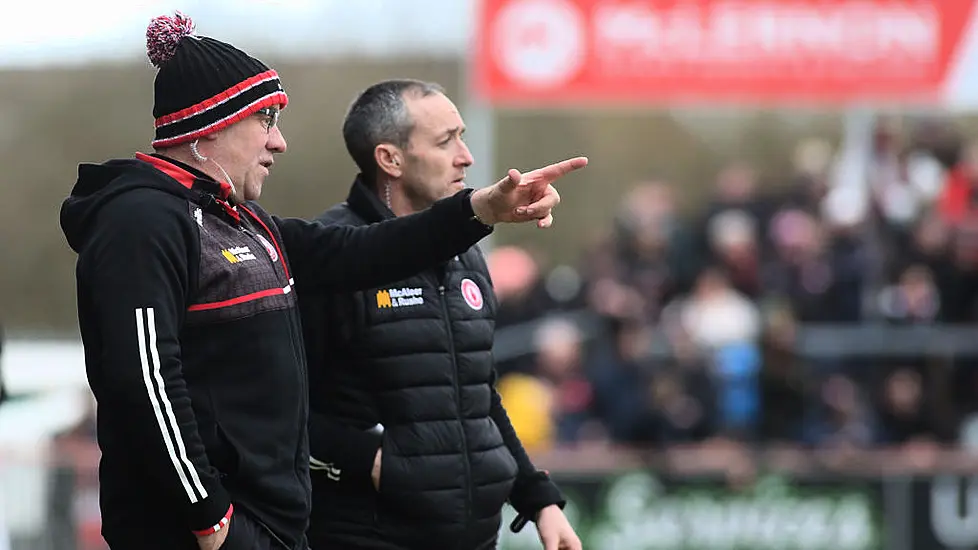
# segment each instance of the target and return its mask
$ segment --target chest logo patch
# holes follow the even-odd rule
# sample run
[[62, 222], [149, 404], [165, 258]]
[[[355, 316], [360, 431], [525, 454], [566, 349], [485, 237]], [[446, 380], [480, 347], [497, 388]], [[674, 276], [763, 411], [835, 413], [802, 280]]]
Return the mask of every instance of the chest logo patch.
[[221, 252], [224, 257], [229, 263], [233, 264], [257, 259], [247, 246], [235, 247], [221, 250]]
[[278, 261], [279, 257], [277, 252], [274, 246], [263, 236], [259, 234], [255, 234], [257, 238], [265, 248], [269, 255], [272, 262]]
[[376, 300], [378, 309], [392, 308], [422, 305], [424, 301], [422, 288], [412, 288], [406, 287], [398, 289], [388, 289], [378, 290], [376, 294]]
[[466, 278], [461, 281], [461, 289], [462, 295], [467, 305], [468, 305], [474, 310], [481, 310], [485, 304], [481, 290], [477, 284], [470, 279]]

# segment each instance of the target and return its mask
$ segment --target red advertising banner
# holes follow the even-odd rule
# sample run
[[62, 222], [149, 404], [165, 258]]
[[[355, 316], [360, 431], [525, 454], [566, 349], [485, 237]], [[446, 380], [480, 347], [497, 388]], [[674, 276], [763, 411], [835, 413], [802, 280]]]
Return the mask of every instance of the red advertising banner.
[[783, 103], [836, 104], [860, 101], [938, 103], [978, 88], [978, 48], [969, 35], [975, 0], [482, 0], [478, 17], [473, 61], [474, 90], [493, 104], [524, 105], [639, 103]]

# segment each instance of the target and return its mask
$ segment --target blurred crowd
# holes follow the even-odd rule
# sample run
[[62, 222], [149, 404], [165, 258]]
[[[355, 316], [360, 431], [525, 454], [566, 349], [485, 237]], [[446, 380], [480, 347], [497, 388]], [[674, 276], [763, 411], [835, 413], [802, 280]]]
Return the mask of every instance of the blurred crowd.
[[[692, 212], [679, 212], [676, 182], [653, 180], [636, 184], [623, 199], [613, 227], [592, 244], [577, 266], [547, 267], [539, 255], [516, 246], [496, 247], [487, 258], [500, 301], [498, 330], [535, 319], [534, 352], [500, 359], [499, 391], [521, 437], [531, 452], [590, 442], [654, 447], [705, 441], [735, 441], [823, 448], [898, 446], [926, 449], [972, 443], [978, 400], [978, 372], [971, 357], [922, 350], [919, 356], [892, 356], [882, 347], [876, 357], [846, 357], [845, 350], [801, 354], [797, 345], [799, 331], [816, 324], [833, 326], [967, 324], [978, 321], [978, 144], [968, 142], [946, 120], [879, 118], [874, 124], [871, 145], [856, 156], [816, 138], [797, 144], [790, 173], [761, 177], [747, 162], [732, 162], [717, 173], [711, 199]], [[651, 352], [656, 338], [668, 341], [667, 354]], [[581, 324], [580, 311], [597, 323]]]

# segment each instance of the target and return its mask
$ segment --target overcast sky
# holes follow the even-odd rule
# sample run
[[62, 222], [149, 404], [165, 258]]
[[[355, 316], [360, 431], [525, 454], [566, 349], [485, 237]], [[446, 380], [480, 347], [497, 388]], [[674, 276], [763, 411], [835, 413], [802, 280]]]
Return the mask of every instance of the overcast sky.
[[138, 59], [145, 51], [145, 28], [151, 17], [179, 9], [196, 20], [198, 34], [215, 36], [243, 48], [268, 52], [311, 53], [318, 55], [343, 54], [355, 51], [365, 54], [422, 51], [447, 54], [462, 52], [469, 35], [471, 0], [199, 0], [195, 1], [121, 0], [90, 0], [72, 3], [61, 0], [28, 0], [18, 3], [13, 14], [8, 13], [0, 39], [0, 68], [83, 63], [93, 59]]

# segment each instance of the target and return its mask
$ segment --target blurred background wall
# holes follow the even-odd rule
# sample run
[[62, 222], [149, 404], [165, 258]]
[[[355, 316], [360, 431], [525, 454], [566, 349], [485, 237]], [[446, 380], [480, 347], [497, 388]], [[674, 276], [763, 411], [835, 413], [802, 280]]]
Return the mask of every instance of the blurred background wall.
[[[794, 147], [801, 139], [817, 137], [837, 144], [842, 129], [839, 109], [773, 111], [760, 108], [738, 109], [672, 110], [658, 106], [621, 108], [603, 107], [583, 110], [503, 110], [494, 113], [496, 155], [490, 173], [501, 176], [510, 167], [525, 169], [580, 153], [593, 158], [586, 174], [563, 184], [559, 231], [543, 232], [521, 227], [499, 228], [498, 243], [521, 243], [547, 253], [553, 262], [576, 260], [589, 240], [609, 226], [623, 191], [636, 181], [660, 179], [674, 184], [681, 207], [692, 211], [712, 189], [714, 176], [725, 163], [739, 159], [752, 163], [760, 171], [762, 187], [785, 185]], [[54, 335], [72, 334], [75, 328], [73, 261], [57, 222], [60, 203], [73, 185], [79, 162], [97, 162], [146, 150], [152, 137], [152, 67], [141, 60], [108, 62], [95, 60], [82, 67], [9, 68], [0, 73], [0, 122], [6, 130], [0, 138], [0, 161], [6, 167], [0, 185], [6, 200], [0, 202], [0, 249], [5, 264], [0, 274], [0, 313], [9, 330]], [[409, 76], [442, 83], [463, 107], [467, 97], [462, 60], [411, 57], [392, 60], [354, 57], [298, 60], [280, 54], [262, 57], [280, 72], [292, 100], [281, 121], [290, 149], [276, 165], [262, 203], [278, 214], [311, 217], [345, 196], [356, 170], [343, 145], [340, 129], [345, 110], [358, 91], [381, 79]], [[960, 120], [963, 130], [969, 131], [968, 120]]]

